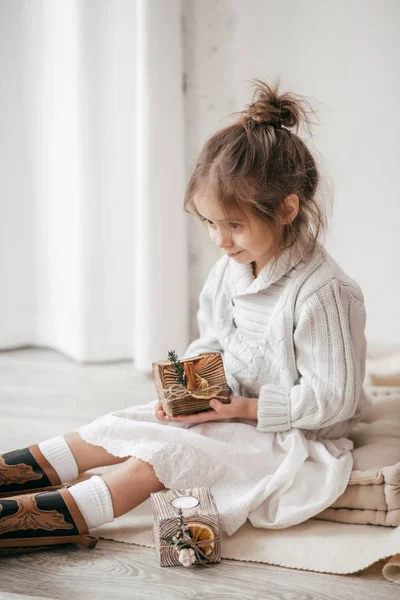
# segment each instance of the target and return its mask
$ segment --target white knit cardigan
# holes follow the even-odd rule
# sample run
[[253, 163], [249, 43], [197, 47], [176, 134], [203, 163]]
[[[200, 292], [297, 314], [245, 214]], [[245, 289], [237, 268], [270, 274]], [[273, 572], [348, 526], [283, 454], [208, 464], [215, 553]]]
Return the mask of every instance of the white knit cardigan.
[[241, 264], [225, 255], [214, 264], [200, 294], [197, 315], [200, 337], [191, 343], [183, 356], [187, 357], [208, 351], [221, 351], [227, 381], [235, 395], [258, 398], [257, 428], [264, 432], [280, 432], [295, 428], [312, 431], [319, 436], [327, 438], [345, 437], [367, 409], [370, 401], [363, 387], [365, 373], [366, 347], [365, 329], [366, 315], [363, 295], [359, 285], [342, 270], [322, 245], [318, 243], [312, 257], [305, 260], [296, 246], [285, 251], [280, 257], [275, 272], [267, 264], [255, 279], [251, 264]]

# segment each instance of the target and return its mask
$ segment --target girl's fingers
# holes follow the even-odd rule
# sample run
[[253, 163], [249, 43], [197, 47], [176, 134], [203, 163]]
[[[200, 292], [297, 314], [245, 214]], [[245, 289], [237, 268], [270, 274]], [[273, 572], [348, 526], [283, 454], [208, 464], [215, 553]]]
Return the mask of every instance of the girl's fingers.
[[166, 416], [163, 410], [161, 404], [157, 405], [155, 413], [156, 414], [156, 418], [161, 421], [167, 421]]
[[156, 405], [156, 412], [155, 410], [156, 418], [159, 420], [163, 422], [177, 421], [180, 419], [178, 418], [171, 417], [167, 415], [166, 415], [163, 409], [161, 404]]

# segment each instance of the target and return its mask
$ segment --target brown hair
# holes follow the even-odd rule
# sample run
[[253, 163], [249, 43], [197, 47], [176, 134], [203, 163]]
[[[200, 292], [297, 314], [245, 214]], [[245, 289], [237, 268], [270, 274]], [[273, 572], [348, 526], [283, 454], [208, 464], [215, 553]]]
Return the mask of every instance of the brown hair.
[[[327, 229], [327, 219], [323, 205], [317, 199], [317, 191], [320, 181], [320, 175], [313, 156], [302, 139], [298, 135], [299, 128], [303, 120], [309, 131], [310, 120], [305, 107], [309, 106], [308, 102], [291, 93], [278, 94], [279, 79], [271, 88], [267, 83], [254, 79], [255, 89], [251, 104], [244, 110], [239, 112], [239, 119], [216, 133], [206, 142], [202, 149], [187, 187], [184, 200], [184, 210], [189, 213], [188, 204], [193, 210], [195, 215], [200, 216], [193, 201], [200, 189], [213, 194], [220, 204], [225, 215], [229, 217], [229, 209], [234, 208], [243, 213], [244, 207], [249, 207], [251, 214], [269, 225], [273, 234], [274, 243], [270, 256], [273, 266], [284, 249], [299, 243], [305, 256], [309, 256], [314, 250], [318, 239]], [[282, 213], [284, 198], [293, 193], [299, 197], [299, 212], [291, 223], [282, 226], [279, 218]], [[295, 133], [289, 128], [295, 128]]]

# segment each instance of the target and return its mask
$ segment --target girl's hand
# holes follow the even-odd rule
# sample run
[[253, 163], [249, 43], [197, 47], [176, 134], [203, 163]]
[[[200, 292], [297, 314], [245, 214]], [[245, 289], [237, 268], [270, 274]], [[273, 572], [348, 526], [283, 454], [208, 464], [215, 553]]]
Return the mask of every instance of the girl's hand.
[[169, 422], [169, 416], [167, 420], [167, 416], [165, 414], [162, 406], [160, 402], [156, 405], [155, 414], [157, 418], [157, 419], [163, 422]]
[[156, 416], [160, 421], [167, 422], [176, 421], [190, 423], [200, 423], [208, 421], [235, 418], [242, 418], [257, 419], [257, 398], [248, 398], [241, 396], [230, 396], [231, 404], [224, 404], [215, 398], [210, 400], [211, 409], [197, 413], [186, 415], [182, 415], [178, 417], [170, 417], [165, 414], [160, 403], [156, 408]]

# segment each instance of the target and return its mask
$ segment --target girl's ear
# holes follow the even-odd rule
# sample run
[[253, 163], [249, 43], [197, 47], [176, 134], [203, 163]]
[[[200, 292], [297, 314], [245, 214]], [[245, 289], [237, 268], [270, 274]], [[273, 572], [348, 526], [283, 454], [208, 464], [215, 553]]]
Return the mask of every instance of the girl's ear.
[[281, 208], [281, 220], [282, 224], [287, 224], [292, 222], [296, 217], [298, 213], [299, 209], [299, 197], [295, 194], [291, 194], [286, 197], [282, 203]]

